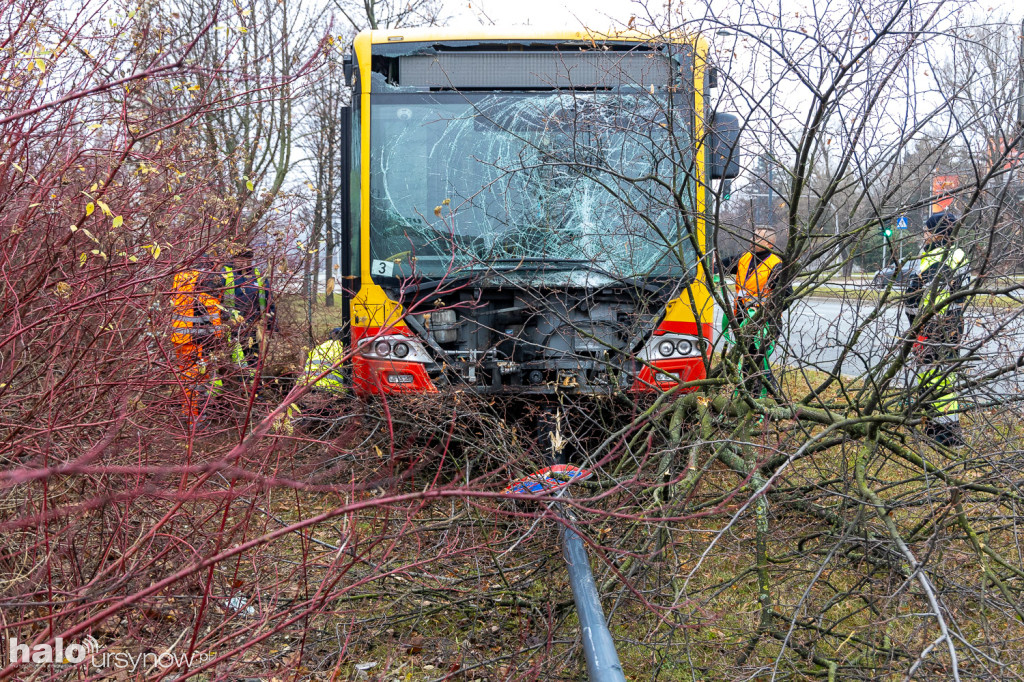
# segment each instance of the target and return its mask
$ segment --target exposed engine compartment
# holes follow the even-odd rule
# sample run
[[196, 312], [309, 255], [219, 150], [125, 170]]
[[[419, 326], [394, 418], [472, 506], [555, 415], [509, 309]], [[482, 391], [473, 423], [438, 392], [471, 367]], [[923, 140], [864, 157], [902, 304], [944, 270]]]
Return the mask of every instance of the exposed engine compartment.
[[661, 358], [701, 357], [697, 339], [651, 336], [673, 292], [669, 283], [627, 285], [610, 279], [599, 287], [588, 282], [558, 286], [515, 283], [505, 278], [500, 282], [480, 280], [438, 293], [424, 292], [387, 292], [405, 305], [407, 323], [414, 336], [376, 342], [380, 350], [366, 349], [376, 358], [421, 362], [436, 388], [460, 388], [486, 393], [548, 394], [569, 389], [578, 393], [607, 393], [632, 387], [643, 362]]

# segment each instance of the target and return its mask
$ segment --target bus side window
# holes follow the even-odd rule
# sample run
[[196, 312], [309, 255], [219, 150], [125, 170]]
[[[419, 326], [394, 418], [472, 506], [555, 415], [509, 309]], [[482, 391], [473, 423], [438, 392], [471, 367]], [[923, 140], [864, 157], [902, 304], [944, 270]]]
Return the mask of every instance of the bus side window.
[[[353, 102], [350, 109], [351, 113], [350, 138], [350, 177], [349, 188], [350, 196], [349, 275], [359, 279], [361, 272], [361, 198], [360, 194], [361, 180], [361, 119], [359, 101], [359, 95], [353, 89]], [[350, 280], [354, 286], [356, 281]]]

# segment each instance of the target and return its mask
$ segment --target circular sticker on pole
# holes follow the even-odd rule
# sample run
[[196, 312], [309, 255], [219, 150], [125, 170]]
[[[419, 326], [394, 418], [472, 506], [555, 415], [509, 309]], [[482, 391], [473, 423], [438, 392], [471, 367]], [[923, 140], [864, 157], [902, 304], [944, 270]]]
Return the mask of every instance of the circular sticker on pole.
[[545, 493], [564, 488], [572, 483], [590, 478], [594, 472], [569, 464], [559, 464], [543, 468], [533, 474], [520, 478], [513, 482], [504, 490], [502, 494], [514, 494], [533, 495]]

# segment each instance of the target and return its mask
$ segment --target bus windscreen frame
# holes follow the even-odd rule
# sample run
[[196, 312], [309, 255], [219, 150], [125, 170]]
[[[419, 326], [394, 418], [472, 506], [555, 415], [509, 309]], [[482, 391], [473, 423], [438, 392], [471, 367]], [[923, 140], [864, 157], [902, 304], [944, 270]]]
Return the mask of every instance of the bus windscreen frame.
[[476, 92], [375, 92], [371, 95], [370, 174], [370, 274], [382, 283], [402, 279], [435, 280], [511, 264], [524, 270], [558, 264], [635, 279], [690, 276], [696, 259], [688, 230], [695, 222], [684, 214], [693, 211], [696, 180], [692, 107], [685, 94], [624, 88], [615, 90], [486, 91]]

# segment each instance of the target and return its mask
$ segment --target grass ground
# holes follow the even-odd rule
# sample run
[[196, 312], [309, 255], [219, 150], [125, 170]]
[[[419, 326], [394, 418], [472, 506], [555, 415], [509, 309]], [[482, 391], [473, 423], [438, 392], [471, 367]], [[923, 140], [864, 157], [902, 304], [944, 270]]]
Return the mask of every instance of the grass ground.
[[304, 333], [308, 335], [311, 327], [315, 339], [322, 340], [330, 329], [343, 324], [343, 309], [340, 295], [333, 296], [333, 305], [327, 306], [325, 294], [319, 294], [311, 306], [305, 297], [298, 294], [283, 294], [278, 301], [278, 315], [287, 320], [287, 325], [298, 333]]
[[[927, 527], [948, 503], [912, 466], [879, 456], [870, 445], [842, 445], [794, 463], [778, 483], [770, 509], [767, 575], [774, 619], [748, 656], [745, 652], [762, 619], [755, 559], [756, 520], [750, 512], [736, 516], [747, 495], [743, 480], [722, 464], [713, 462], [669, 523], [635, 515], [654, 493], [650, 461], [612, 495], [590, 503], [581, 518], [586, 536], [600, 547], [591, 549], [592, 562], [621, 659], [630, 679], [675, 681], [759, 679], [776, 666], [785, 679], [828, 678], [827, 660], [840, 666], [833, 679], [900, 679], [911, 662], [900, 651], [920, 652], [936, 633], [926, 619], [907, 616], [928, 612], [924, 595], [895, 562], [878, 561], [876, 539], [841, 539], [821, 514], [845, 514], [858, 495], [850, 489], [855, 458], [872, 456], [871, 476], [894, 506], [892, 514], [902, 528]], [[330, 580], [345, 528], [358, 528], [357, 556], [344, 578], [344, 589], [315, 620], [302, 664], [314, 680], [584, 680], [580, 634], [558, 544], [557, 522], [535, 518], [538, 507], [492, 500], [442, 501], [367, 511], [292, 539], [291, 550], [279, 547], [279, 561], [304, 563], [311, 586]], [[395, 434], [383, 427], [378, 405], [355, 406], [358, 434], [347, 434], [346, 443], [309, 441], [299, 455], [333, 462], [317, 483], [330, 484], [383, 480], [391, 482], [350, 496], [306, 492], [276, 497], [271, 510], [280, 520], [295, 521], [350, 500], [406, 493], [472, 479], [474, 489], [499, 490], [513, 473], [501, 466], [524, 466], [528, 437], [479, 418], [489, 408], [464, 398], [457, 406], [442, 398], [432, 403], [388, 405]], [[937, 535], [921, 535], [910, 546], [928, 557], [958, 615], [960, 633], [990, 655], [1004, 655], [988, 643], [1003, 640], [1011, 650], [1022, 633], [1002, 605], [949, 593], [952, 585], [977, 585], [976, 558], [952, 527]], [[341, 323], [341, 306], [326, 307], [321, 296], [310, 309], [299, 296], [281, 301], [279, 310], [297, 346]], [[760, 458], [791, 451], [810, 434], [782, 423], [753, 438], [752, 456]], [[782, 377], [788, 394], [799, 395], [824, 377], [791, 372]], [[988, 542], [1010, 548], [1016, 536], [996, 523], [984, 533]], [[438, 458], [430, 435], [452, 435], [461, 445]], [[839, 289], [833, 295], [878, 300], [879, 290]], [[987, 677], [976, 659], [964, 661], [969, 680]], [[933, 661], [921, 680], [943, 677], [941, 661]], [[871, 516], [864, 527], [878, 534], [882, 528]], [[687, 455], [682, 449], [671, 460], [681, 467]], [[656, 448], [634, 457], [661, 457]], [[658, 540], [666, 543], [660, 555], [651, 551]], [[1007, 672], [1022, 672], [1016, 657]], [[833, 388], [825, 401], [840, 397]]]
[[[912, 660], [901, 652], [919, 652], [936, 633], [927, 619], [909, 616], [928, 612], [927, 599], [899, 561], [878, 560], [876, 540], [839, 537], [829, 523], [786, 502], [792, 500], [853, 519], [844, 509], [857, 497], [850, 487], [855, 458], [872, 457], [871, 480], [878, 483], [901, 529], [931, 523], [947, 501], [910, 465], [877, 455], [870, 444], [837, 447], [794, 463], [779, 481], [770, 507], [767, 575], [774, 621], [747, 656], [746, 651], [762, 621], [755, 556], [756, 519], [752, 513], [736, 514], [747, 496], [741, 476], [717, 462], [710, 465], [696, 489], [672, 511], [680, 519], [664, 523], [634, 514], [653, 496], [651, 464], [639, 469], [610, 496], [589, 502], [581, 517], [582, 528], [592, 542], [591, 559], [621, 659], [630, 679], [672, 681], [766, 679], [774, 666], [785, 679], [828, 678], [827, 660], [837, 664], [833, 679], [900, 679]], [[359, 562], [345, 580], [356, 583], [317, 626], [328, 638], [316, 651], [327, 652], [341, 629], [346, 653], [335, 660], [336, 679], [419, 680], [585, 680], [578, 625], [558, 544], [557, 523], [533, 517], [540, 507], [492, 500], [448, 500], [353, 517], [362, 535]], [[450, 461], [433, 461], [402, 483], [387, 487], [386, 494], [399, 494], [473, 478], [473, 489], [499, 489], [511, 474], [492, 467], [523, 461], [525, 441], [472, 423], [475, 406], [470, 399], [454, 414], [442, 405], [390, 405], [398, 433], [389, 436], [373, 413], [363, 417], [360, 453], [370, 452], [334, 470], [323, 482], [365, 480], [387, 476], [428, 450], [421, 440], [429, 433], [453, 433], [480, 452], [452, 450]], [[989, 655], [1003, 655], [988, 642], [1013, 640], [1023, 634], [1003, 607], [951, 591], [955, 585], [977, 585], [976, 558], [952, 530], [915, 537], [910, 544], [942, 579], [944, 597], [957, 614], [959, 632]], [[805, 436], [782, 423], [751, 439], [755, 459], [792, 449]], [[326, 579], [335, 547], [305, 547], [312, 583]], [[822, 378], [790, 374], [784, 377], [786, 391], [796, 395]], [[302, 506], [309, 514], [341, 501], [331, 496], [312, 496]], [[1011, 547], [1014, 535], [997, 525], [985, 534], [989, 542]], [[964, 679], [986, 678], [983, 666], [964, 657]], [[921, 679], [941, 679], [942, 657], [932, 660]], [[276, 514], [298, 521], [293, 500], [284, 498]], [[316, 539], [334, 544], [338, 535], [325, 528]], [[877, 534], [882, 528], [872, 514], [864, 527]], [[380, 538], [383, 544], [362, 551], [367, 538]], [[651, 551], [660, 536], [667, 543], [660, 555]], [[364, 676], [357, 666], [375, 663]], [[597, 481], [610, 485], [604, 468]], [[386, 491], [362, 492], [367, 499]]]

